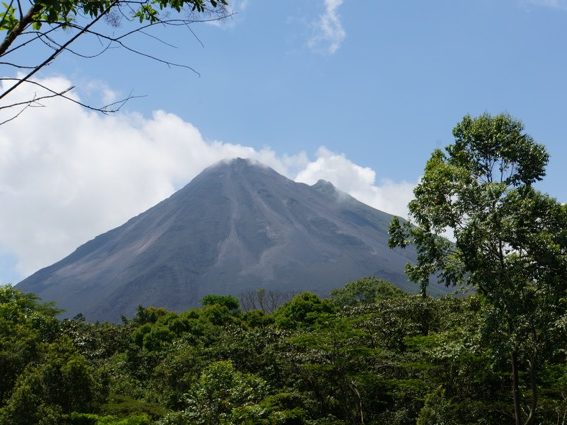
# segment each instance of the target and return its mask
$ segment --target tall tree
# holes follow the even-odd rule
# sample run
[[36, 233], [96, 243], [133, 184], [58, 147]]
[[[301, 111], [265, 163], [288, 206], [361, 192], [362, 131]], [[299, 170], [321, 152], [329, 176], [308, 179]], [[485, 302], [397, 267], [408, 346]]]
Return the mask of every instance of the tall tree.
[[[427, 163], [423, 178], [414, 191], [415, 198], [409, 205], [411, 223], [395, 219], [392, 223], [390, 245], [403, 247], [414, 243], [418, 252], [417, 264], [407, 269], [411, 279], [421, 284], [423, 293], [431, 276], [442, 279], [448, 284], [462, 284], [474, 287], [487, 304], [484, 331], [495, 352], [506, 353], [511, 369], [513, 412], [516, 425], [535, 423], [538, 400], [538, 374], [551, 356], [557, 355], [557, 348], [565, 344], [565, 336], [559, 323], [566, 310], [567, 272], [567, 209], [557, 201], [535, 189], [534, 184], [543, 178], [549, 157], [543, 145], [537, 143], [524, 132], [522, 123], [506, 115], [493, 116], [485, 114], [476, 118], [466, 116], [453, 130], [455, 142], [442, 151], [436, 149]], [[523, 410], [522, 377], [524, 371], [526, 376], [526, 384], [529, 401]], [[454, 242], [447, 240], [446, 235], [452, 235]]]

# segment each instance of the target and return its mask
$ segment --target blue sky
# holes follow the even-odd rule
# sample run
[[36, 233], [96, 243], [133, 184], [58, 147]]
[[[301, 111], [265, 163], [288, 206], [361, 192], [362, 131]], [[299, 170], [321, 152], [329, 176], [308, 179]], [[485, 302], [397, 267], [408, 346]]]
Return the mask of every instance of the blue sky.
[[[89, 62], [66, 54], [45, 71], [41, 78], [59, 78], [78, 86], [81, 98], [95, 101], [102, 96], [146, 95], [128, 103], [116, 118], [99, 118], [58, 103], [49, 111], [34, 111], [9, 127], [1, 139], [4, 171], [0, 175], [0, 203], [14, 205], [3, 217], [6, 237], [0, 236], [0, 281], [16, 281], [38, 267], [48, 265], [93, 236], [118, 224], [168, 195], [214, 160], [237, 154], [263, 160], [290, 177], [308, 183], [321, 176], [372, 205], [400, 215], [408, 194], [417, 180], [432, 149], [450, 144], [452, 127], [466, 114], [506, 112], [523, 121], [527, 132], [546, 146], [551, 155], [548, 175], [539, 188], [566, 203], [567, 115], [567, 0], [409, 0], [405, 1], [383, 0], [241, 0], [234, 5], [237, 15], [222, 25], [196, 25], [194, 29], [204, 47], [185, 29], [159, 31], [155, 34], [178, 47], [174, 49], [145, 38], [133, 42], [163, 58], [193, 66], [201, 76], [187, 70], [171, 68], [116, 50]], [[59, 119], [63, 128], [68, 122], [86, 123], [68, 132], [52, 131]], [[40, 138], [29, 135], [31, 126], [46, 129]], [[19, 172], [22, 181], [14, 182], [7, 170]], [[140, 144], [123, 142], [129, 136]], [[80, 195], [88, 189], [92, 199]], [[186, 159], [177, 165], [172, 157]], [[79, 150], [77, 139], [85, 142]]]
[[356, 163], [371, 167], [386, 177], [412, 179], [419, 175], [432, 148], [451, 142], [451, 128], [465, 114], [508, 112], [525, 123], [527, 131], [548, 147], [553, 156], [545, 189], [562, 200], [567, 199], [567, 190], [562, 183], [560, 161], [566, 157], [565, 138], [567, 131], [565, 95], [567, 91], [567, 57], [564, 53], [567, 39], [567, 10], [560, 9], [561, 2], [545, 1], [531, 3], [520, 0], [452, 0], [420, 1], [346, 0], [337, 10], [346, 36], [333, 55], [327, 52], [323, 41], [318, 49], [309, 48], [309, 41], [316, 32], [317, 19], [324, 11], [324, 1], [271, 1], [247, 0], [245, 9], [223, 28], [201, 25], [194, 29], [204, 44], [204, 49], [184, 30], [162, 34], [162, 38], [180, 47], [172, 49], [155, 44], [166, 58], [192, 66], [200, 72], [200, 77], [181, 69], [172, 69], [118, 51], [93, 63], [68, 56], [53, 69], [73, 79], [98, 79], [124, 94], [146, 94], [146, 98], [132, 101], [127, 108], [147, 113], [158, 108], [173, 112], [197, 126], [207, 137], [258, 147], [268, 145], [279, 152], [314, 151], [321, 145], [345, 154]]

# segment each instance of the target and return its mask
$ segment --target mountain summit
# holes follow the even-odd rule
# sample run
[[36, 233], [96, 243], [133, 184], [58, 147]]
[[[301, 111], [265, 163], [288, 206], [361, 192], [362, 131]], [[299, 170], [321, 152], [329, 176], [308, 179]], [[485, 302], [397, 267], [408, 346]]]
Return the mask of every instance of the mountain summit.
[[414, 259], [413, 251], [390, 250], [387, 246], [390, 215], [372, 208], [339, 191], [330, 183], [322, 180], [311, 186], [289, 180], [268, 167], [242, 158], [209, 167], [172, 196], [122, 225], [87, 242], [66, 258], [37, 272], [17, 285], [18, 289], [35, 293], [47, 301], [55, 301], [70, 317], [81, 312], [90, 320], [118, 320], [121, 315], [132, 316], [138, 305], [155, 305], [178, 311], [197, 305], [201, 297], [210, 293], [236, 294], [259, 287], [277, 290], [310, 290], [324, 293], [353, 279], [368, 275], [374, 275], [390, 280], [404, 289], [415, 289], [404, 276], [404, 264]]

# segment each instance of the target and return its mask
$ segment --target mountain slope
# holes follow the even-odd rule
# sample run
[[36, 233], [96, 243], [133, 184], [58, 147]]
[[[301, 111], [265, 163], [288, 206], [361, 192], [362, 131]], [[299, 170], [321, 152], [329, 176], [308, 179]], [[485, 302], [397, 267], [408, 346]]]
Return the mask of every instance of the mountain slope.
[[389, 250], [387, 230], [391, 216], [363, 204], [336, 189], [329, 183], [321, 181], [312, 186], [293, 182], [266, 167], [240, 158], [229, 162], [222, 162], [205, 170], [186, 186], [165, 200], [121, 226], [93, 239], [59, 262], [39, 271], [18, 284], [18, 289], [36, 293], [45, 300], [54, 300], [70, 316], [82, 312], [89, 320], [118, 320], [121, 315], [132, 315], [138, 305], [155, 305], [174, 310], [182, 310], [196, 305], [201, 297], [209, 293], [238, 293], [258, 287], [282, 290], [311, 290], [324, 293], [353, 279], [368, 275], [375, 275], [388, 279], [405, 289], [414, 290], [414, 285], [408, 282], [403, 272], [404, 264], [413, 259], [415, 254], [411, 251]]

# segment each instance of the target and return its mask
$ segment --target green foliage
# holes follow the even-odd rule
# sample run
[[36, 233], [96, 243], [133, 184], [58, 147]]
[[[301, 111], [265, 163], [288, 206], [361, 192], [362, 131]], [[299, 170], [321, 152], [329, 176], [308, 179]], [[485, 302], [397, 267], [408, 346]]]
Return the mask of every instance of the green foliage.
[[329, 302], [322, 300], [314, 294], [309, 292], [304, 292], [295, 296], [288, 302], [282, 306], [275, 312], [274, 316], [276, 324], [282, 328], [291, 329], [309, 327], [313, 325], [321, 318], [333, 312], [333, 307]]
[[[528, 374], [530, 403], [527, 407], [526, 423], [533, 423], [537, 411], [537, 385], [538, 375], [546, 360], [554, 356], [557, 345], [565, 342], [566, 333], [555, 325], [565, 313], [565, 293], [567, 289], [567, 216], [563, 205], [534, 189], [533, 184], [543, 178], [548, 158], [545, 148], [523, 132], [522, 124], [506, 115], [491, 116], [486, 114], [476, 118], [466, 117], [452, 130], [456, 141], [443, 152], [437, 149], [428, 161], [423, 178], [414, 190], [415, 198], [409, 206], [412, 223], [402, 223], [396, 219], [392, 222], [390, 245], [404, 247], [412, 242], [418, 251], [417, 265], [407, 265], [408, 276], [421, 285], [423, 295], [431, 277], [436, 276], [448, 283], [475, 287], [486, 304], [482, 326], [484, 341], [502, 361], [510, 361], [516, 424], [520, 423], [521, 376], [518, 371], [523, 368]], [[449, 231], [454, 237], [454, 243], [442, 237]]]
[[13, 30], [18, 25], [19, 21], [16, 15], [16, 8], [10, 3], [2, 2], [2, 8], [0, 8], [0, 13], [3, 13], [2, 18], [0, 21], [0, 31], [5, 31], [9, 32]]
[[134, 420], [143, 420], [156, 419], [161, 417], [168, 412], [161, 404], [149, 402], [143, 399], [136, 399], [125, 396], [117, 396], [115, 395], [111, 401], [101, 407], [101, 411], [109, 418], [124, 418]]
[[0, 286], [0, 377], [0, 401], [6, 399], [17, 378], [28, 364], [38, 358], [42, 344], [51, 342], [57, 334], [60, 325], [54, 317], [59, 311], [50, 304], [41, 304], [35, 295], [22, 293], [9, 286]]
[[[124, 1], [106, 0], [38, 1], [33, 1], [31, 10], [31, 24], [36, 31], [41, 29], [42, 25], [60, 23], [69, 25], [78, 20], [82, 15], [94, 18], [107, 13], [114, 8], [118, 8]], [[208, 8], [215, 8], [221, 5], [227, 5], [227, 0], [152, 0], [145, 2], [133, 3], [130, 12], [132, 17], [138, 19], [140, 23], [146, 22], [154, 23], [162, 19], [169, 9], [179, 13], [183, 8], [187, 7], [191, 10], [203, 13]], [[12, 3], [3, 2], [0, 6], [0, 31], [14, 32], [23, 24], [29, 24], [26, 20], [27, 15], [21, 16]]]
[[260, 310], [252, 310], [244, 313], [242, 317], [243, 321], [252, 327], [263, 327], [273, 323], [273, 317]]
[[386, 299], [400, 297], [405, 293], [389, 282], [375, 277], [366, 277], [349, 283], [343, 288], [336, 289], [331, 292], [331, 300], [340, 307], [344, 307], [359, 304], [371, 304], [380, 299]]
[[[45, 417], [59, 418], [59, 416], [76, 411], [89, 411], [94, 408], [97, 402], [104, 397], [94, 371], [83, 356], [79, 355], [68, 339], [60, 339], [47, 346], [37, 365], [29, 364], [19, 376], [11, 395], [2, 411], [0, 416], [6, 424], [21, 423], [22, 417], [27, 417], [23, 423], [35, 423]], [[47, 417], [45, 411], [50, 411]]]
[[201, 303], [204, 306], [214, 305], [218, 305], [226, 307], [229, 311], [234, 312], [238, 311], [240, 307], [238, 299], [236, 297], [228, 295], [222, 295], [210, 294], [202, 298]]
[[137, 341], [141, 341], [141, 346], [148, 351], [159, 351], [173, 340], [176, 335], [165, 326], [161, 325], [147, 326], [147, 325], [140, 329], [142, 333], [137, 335]]
[[[16, 320], [3, 322], [7, 330], [1, 337], [13, 344], [21, 339], [28, 350], [17, 351], [18, 367], [13, 369], [13, 380], [2, 382], [6, 394], [0, 405], [0, 423], [9, 425], [46, 424], [231, 424], [290, 425], [327, 424], [504, 423], [509, 422], [509, 388], [508, 363], [487, 342], [484, 330], [487, 313], [493, 308], [482, 295], [436, 299], [398, 293], [383, 282], [365, 281], [372, 294], [358, 303], [361, 288], [351, 284], [336, 294], [348, 296], [344, 307], [337, 309], [336, 302], [323, 300], [310, 293], [300, 294], [273, 314], [259, 312], [243, 314], [217, 302], [178, 314], [155, 308], [140, 308], [135, 319], [117, 325], [88, 323], [80, 319], [56, 321], [53, 309], [41, 305], [34, 299], [7, 288], [0, 309]], [[542, 423], [555, 423], [566, 412], [565, 344], [559, 339], [554, 354], [541, 364], [538, 416]], [[26, 320], [37, 313], [43, 320]], [[43, 326], [53, 319], [54, 326]], [[562, 318], [555, 326], [562, 328]]]
[[458, 418], [456, 418], [452, 411], [450, 402], [445, 398], [445, 392], [441, 386], [426, 396], [424, 405], [419, 414], [416, 425], [458, 425], [459, 423]]
[[186, 407], [183, 412], [167, 416], [161, 423], [166, 424], [188, 423], [208, 425], [217, 424], [252, 423], [253, 418], [262, 414], [261, 410], [252, 409], [251, 405], [261, 400], [267, 393], [267, 384], [260, 378], [250, 374], [243, 374], [234, 369], [231, 361], [220, 361], [211, 364], [202, 372], [198, 380], [186, 395]]
[[162, 308], [138, 306], [136, 314], [132, 321], [135, 325], [151, 324], [155, 323], [160, 319], [169, 314], [166, 310]]
[[151, 425], [151, 421], [149, 417], [145, 415], [130, 416], [121, 418], [113, 416], [102, 416], [94, 414], [73, 413], [69, 417], [69, 425]]

